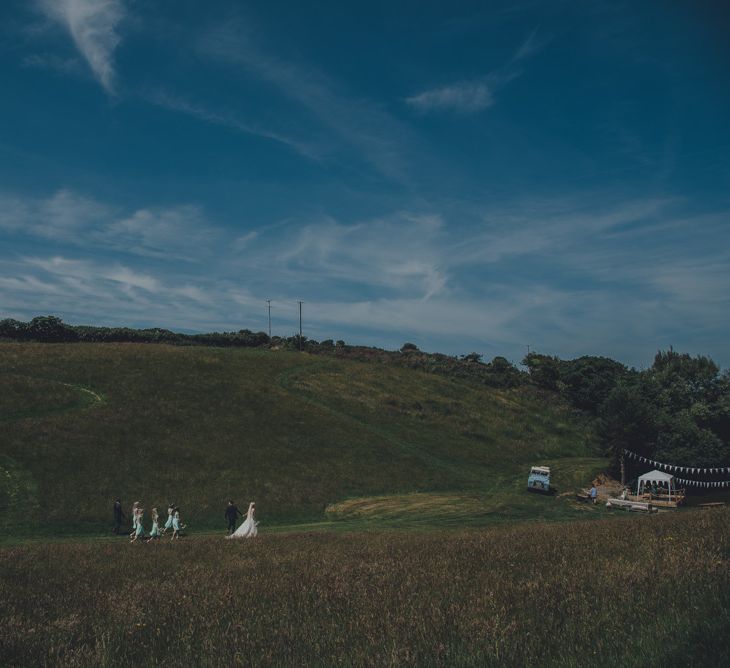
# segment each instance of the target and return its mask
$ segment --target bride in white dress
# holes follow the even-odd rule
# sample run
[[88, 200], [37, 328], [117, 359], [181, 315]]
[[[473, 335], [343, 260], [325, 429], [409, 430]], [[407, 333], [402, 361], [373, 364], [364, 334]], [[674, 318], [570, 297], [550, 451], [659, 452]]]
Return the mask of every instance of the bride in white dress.
[[246, 517], [244, 521], [235, 532], [226, 537], [229, 539], [246, 538], [255, 537], [257, 534], [257, 527], [258, 523], [255, 519], [255, 502], [250, 502]]

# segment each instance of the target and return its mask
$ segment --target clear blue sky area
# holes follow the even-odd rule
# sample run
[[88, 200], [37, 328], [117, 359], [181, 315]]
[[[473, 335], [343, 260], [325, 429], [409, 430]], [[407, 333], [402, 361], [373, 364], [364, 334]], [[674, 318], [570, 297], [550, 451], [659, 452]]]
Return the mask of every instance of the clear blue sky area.
[[426, 350], [504, 356], [516, 362], [530, 349], [569, 358], [585, 354], [606, 355], [635, 366], [646, 366], [660, 347], [709, 355], [726, 368], [730, 361], [730, 5], [722, 2], [254, 2], [170, 0], [7, 0], [0, 5], [0, 318], [54, 314], [71, 323], [166, 327], [181, 331], [267, 329], [266, 299], [272, 300], [273, 332], [289, 336], [298, 328], [297, 300], [303, 300], [305, 335], [392, 348], [410, 340]]

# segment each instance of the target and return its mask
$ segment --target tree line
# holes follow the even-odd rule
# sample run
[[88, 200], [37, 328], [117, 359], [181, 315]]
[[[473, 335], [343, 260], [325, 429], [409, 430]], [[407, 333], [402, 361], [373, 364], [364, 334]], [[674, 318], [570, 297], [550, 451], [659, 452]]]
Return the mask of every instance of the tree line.
[[295, 334], [289, 337], [269, 336], [264, 332], [256, 332], [246, 329], [236, 331], [187, 334], [160, 328], [137, 329], [125, 327], [102, 327], [66, 324], [56, 316], [38, 316], [27, 322], [10, 319], [0, 320], [0, 340], [31, 341], [50, 343], [92, 342], [97, 343], [140, 343], [224, 347], [237, 347], [299, 350], [313, 354], [327, 355], [362, 361], [398, 365], [443, 375], [472, 379], [494, 387], [514, 387], [529, 381], [528, 376], [503, 357], [497, 357], [485, 364], [477, 353], [459, 356], [422, 352], [414, 343], [405, 343], [399, 351], [390, 351], [374, 347], [349, 345], [342, 340], [335, 341], [331, 339], [319, 341]]
[[531, 352], [523, 361], [533, 383], [563, 396], [574, 406], [591, 415], [602, 446], [616, 468], [623, 449], [627, 449], [649, 458], [682, 466], [710, 467], [730, 465], [730, 373], [721, 371], [717, 364], [708, 357], [676, 352], [671, 349], [657, 353], [650, 368], [637, 370], [607, 358], [586, 356], [571, 361]]

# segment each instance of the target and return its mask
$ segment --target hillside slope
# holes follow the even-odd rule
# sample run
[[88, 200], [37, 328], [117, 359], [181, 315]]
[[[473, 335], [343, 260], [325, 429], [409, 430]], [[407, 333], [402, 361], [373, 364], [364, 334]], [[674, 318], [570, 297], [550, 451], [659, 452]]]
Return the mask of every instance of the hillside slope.
[[529, 389], [499, 390], [410, 370], [283, 352], [127, 344], [24, 344], [0, 343], [0, 528], [6, 534], [103, 532], [109, 529], [111, 501], [121, 495], [126, 509], [136, 498], [163, 511], [168, 499], [177, 502], [192, 529], [221, 528], [224, 502], [231, 496], [241, 505], [255, 498], [264, 523], [315, 521], [444, 522], [444, 514], [459, 523], [480, 523], [501, 518], [580, 514], [561, 501], [523, 493], [528, 465], [546, 462], [556, 469], [556, 483], [565, 490], [584, 481], [604, 463], [591, 454], [589, 433], [575, 414]]

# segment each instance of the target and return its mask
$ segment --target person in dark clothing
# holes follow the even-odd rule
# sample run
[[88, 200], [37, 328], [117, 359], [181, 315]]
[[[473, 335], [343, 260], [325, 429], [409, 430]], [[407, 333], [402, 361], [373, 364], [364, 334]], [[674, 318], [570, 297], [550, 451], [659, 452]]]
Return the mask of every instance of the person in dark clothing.
[[239, 515], [242, 516], [242, 514], [232, 500], [229, 500], [228, 505], [225, 512], [225, 517], [228, 522], [228, 533], [230, 534], [234, 532], [236, 528], [236, 522]]
[[118, 535], [119, 534], [123, 519], [126, 517], [122, 510], [121, 500], [117, 498], [114, 504], [113, 514], [114, 518], [114, 525], [113, 532]]

